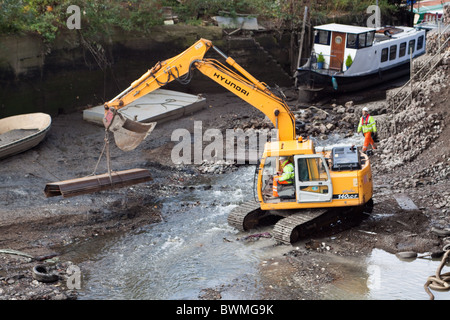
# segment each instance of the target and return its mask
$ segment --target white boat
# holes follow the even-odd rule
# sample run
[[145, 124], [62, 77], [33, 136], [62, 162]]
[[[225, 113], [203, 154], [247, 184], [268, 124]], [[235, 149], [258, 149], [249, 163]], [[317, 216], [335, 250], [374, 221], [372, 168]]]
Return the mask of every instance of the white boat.
[[[311, 55], [306, 64], [297, 69], [296, 76], [299, 89], [314, 92], [351, 92], [388, 81], [409, 74], [410, 70], [410, 61], [426, 52], [426, 40], [425, 31], [409, 27], [395, 27], [373, 28], [345, 25], [332, 23], [315, 27], [315, 34], [314, 43]], [[323, 68], [318, 61], [319, 55], [324, 57]]]
[[51, 124], [51, 116], [44, 113], [28, 113], [30, 114], [25, 114], [8, 117], [0, 119], [0, 159], [4, 158], [23, 152], [32, 148], [39, 144], [44, 139], [50, 128]]

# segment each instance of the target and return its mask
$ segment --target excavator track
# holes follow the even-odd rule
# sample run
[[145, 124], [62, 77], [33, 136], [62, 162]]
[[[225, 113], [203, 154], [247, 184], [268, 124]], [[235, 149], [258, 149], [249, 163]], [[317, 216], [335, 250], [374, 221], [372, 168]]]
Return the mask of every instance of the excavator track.
[[260, 208], [259, 202], [253, 201], [247, 201], [232, 210], [229, 215], [227, 220], [230, 225], [234, 227], [240, 231], [244, 231], [249, 230], [253, 228], [258, 224], [259, 218], [264, 212]]
[[288, 245], [297, 241], [309, 230], [317, 227], [317, 223], [321, 222], [320, 217], [324, 216], [325, 213], [327, 213], [327, 209], [311, 209], [292, 214], [289, 216], [278, 221], [275, 225], [273, 231], [273, 236], [276, 241]]
[[264, 225], [274, 225], [272, 233], [273, 238], [279, 243], [289, 245], [298, 241], [303, 238], [320, 229], [361, 211], [363, 207], [342, 208], [338, 209], [334, 208], [303, 209], [289, 215], [278, 211], [265, 211], [260, 209], [260, 203], [253, 201], [248, 201], [233, 209], [228, 216], [228, 223], [240, 231], [246, 231]]

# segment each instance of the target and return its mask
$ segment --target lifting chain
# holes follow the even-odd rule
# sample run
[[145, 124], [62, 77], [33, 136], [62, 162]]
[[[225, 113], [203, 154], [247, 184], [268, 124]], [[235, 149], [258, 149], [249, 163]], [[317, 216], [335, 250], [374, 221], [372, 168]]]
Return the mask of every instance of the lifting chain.
[[109, 138], [109, 133], [108, 129], [105, 129], [104, 145], [96, 164], [96, 165], [92, 174], [93, 175], [95, 175], [99, 164], [102, 157], [106, 150], [106, 152], [107, 170], [111, 184], [112, 184], [111, 169], [110, 149]]

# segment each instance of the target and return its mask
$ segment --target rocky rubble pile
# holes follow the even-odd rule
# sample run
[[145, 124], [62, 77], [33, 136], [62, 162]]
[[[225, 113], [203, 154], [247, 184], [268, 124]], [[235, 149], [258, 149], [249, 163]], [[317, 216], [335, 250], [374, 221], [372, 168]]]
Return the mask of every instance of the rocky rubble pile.
[[345, 105], [331, 104], [332, 109], [328, 112], [313, 106], [301, 111], [296, 112], [295, 115], [296, 120], [304, 124], [304, 126], [300, 126], [300, 131], [299, 133], [307, 136], [318, 137], [322, 139], [326, 139], [330, 133], [336, 133], [341, 134], [346, 137], [351, 136], [355, 133], [355, 126], [358, 122], [359, 116], [362, 107], [356, 107], [352, 101], [348, 101]]
[[[433, 185], [440, 181], [445, 181], [450, 179], [450, 166], [448, 166], [450, 159], [444, 159], [444, 161], [436, 163], [429, 167], [427, 167], [420, 171], [414, 174], [412, 178], [416, 186], [420, 184], [428, 184]], [[448, 202], [450, 207], [450, 197]]]
[[[354, 134], [355, 130], [355, 125], [358, 121], [362, 107], [355, 106], [353, 101], [349, 101], [344, 105], [332, 104], [329, 111], [313, 105], [305, 109], [300, 110], [295, 106], [290, 106], [293, 111], [296, 121], [297, 133], [301, 135], [321, 138], [326, 139], [328, 134], [335, 133], [343, 134], [345, 136], [350, 136]], [[231, 126], [235, 130], [243, 130], [246, 136], [259, 135], [265, 135], [269, 142], [274, 136], [273, 125], [267, 117], [262, 121], [259, 119], [243, 119], [235, 120]]]
[[[410, 177], [393, 176], [391, 181], [392, 185], [395, 190], [415, 188], [428, 185], [432, 186], [440, 182], [444, 182], [450, 180], [450, 167], [446, 164], [450, 162], [450, 158], [426, 167], [416, 172]], [[423, 200], [419, 195], [422, 201], [429, 201], [436, 209], [442, 209], [450, 207], [450, 193], [447, 192], [443, 194], [439, 193], [434, 194], [430, 197], [428, 194]]]
[[448, 5], [444, 6], [443, 11], [443, 23], [446, 24], [450, 24], [450, 5], [446, 4]]
[[[435, 31], [427, 36], [427, 48], [426, 50], [427, 54], [433, 55], [437, 53], [440, 47], [450, 35], [450, 29], [447, 29], [447, 31], [443, 32], [441, 36], [439, 38], [439, 35], [437, 31]], [[447, 43], [447, 48], [448, 48], [450, 44]]]
[[[441, 43], [443, 43], [450, 35], [450, 29], [447, 29], [442, 35], [440, 40], [439, 38], [437, 30], [436, 28], [435, 30], [431, 31], [427, 36], [427, 53], [430, 54], [435, 54], [439, 48]], [[450, 5], [446, 5], [443, 10], [443, 18], [442, 23], [443, 21], [442, 30], [444, 31], [446, 26], [450, 25]], [[449, 47], [449, 44], [446, 46]]]
[[407, 102], [402, 109], [393, 115], [386, 114], [376, 117], [377, 124], [380, 134], [383, 139], [380, 143], [381, 155], [384, 165], [384, 170], [390, 170], [398, 166], [413, 160], [424, 150], [429, 147], [432, 142], [438, 138], [444, 127], [443, 119], [443, 115], [438, 113], [433, 112], [434, 105], [431, 101], [432, 97], [439, 94], [441, 90], [447, 87], [448, 72], [448, 68], [450, 60], [450, 51], [446, 51], [442, 64], [428, 78], [419, 84], [415, 90], [415, 95], [411, 103]]
[[199, 165], [197, 169], [198, 169], [200, 173], [205, 174], [209, 173], [210, 174], [223, 174], [231, 171], [235, 171], [237, 168], [234, 162], [230, 161], [221, 160], [211, 161], [204, 160], [201, 165]]
[[442, 131], [442, 115], [434, 113], [427, 115], [425, 108], [415, 105], [410, 109], [404, 110], [394, 115], [392, 121], [389, 116], [385, 115], [384, 117], [377, 120], [380, 123], [384, 121], [384, 128], [393, 128], [393, 121], [395, 121], [399, 134], [391, 135], [386, 139], [381, 140], [379, 146], [382, 151], [381, 156], [385, 170], [391, 170], [396, 167], [414, 160], [424, 149], [428, 148], [435, 139], [437, 139]]

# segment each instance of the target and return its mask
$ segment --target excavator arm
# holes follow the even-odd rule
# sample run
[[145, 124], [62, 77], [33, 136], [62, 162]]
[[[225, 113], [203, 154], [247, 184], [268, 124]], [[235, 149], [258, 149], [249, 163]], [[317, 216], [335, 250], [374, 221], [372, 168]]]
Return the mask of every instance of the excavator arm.
[[[279, 133], [279, 140], [295, 140], [295, 119], [289, 108], [284, 101], [270, 91], [267, 85], [259, 81], [250, 74], [235, 61], [213, 46], [211, 40], [201, 39], [182, 53], [170, 59], [158, 63], [116, 97], [104, 105], [105, 109], [104, 126], [108, 128], [119, 127], [113, 123], [117, 118], [117, 111], [139, 98], [157, 89], [174, 80], [186, 84], [190, 81], [192, 68], [196, 69], [262, 112], [269, 118]], [[122, 117], [118, 125], [126, 128], [128, 133], [142, 136], [147, 134], [145, 124], [138, 123]], [[204, 55], [211, 47], [224, 58], [227, 64], [236, 71], [229, 68], [214, 59], [204, 59]], [[148, 133], [153, 129], [154, 125], [149, 127]]]

